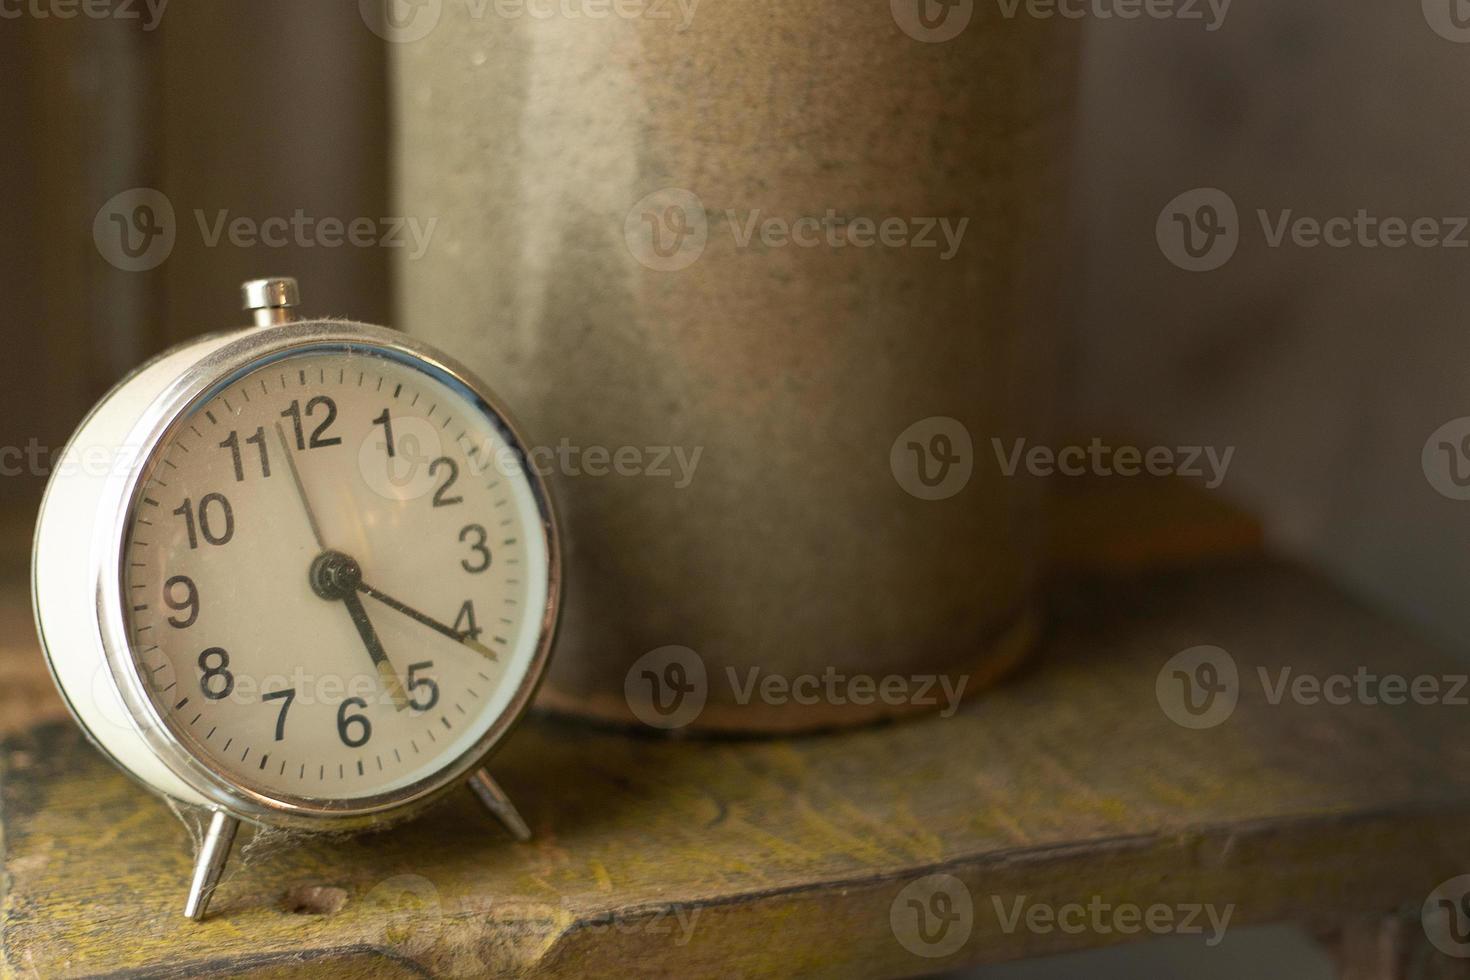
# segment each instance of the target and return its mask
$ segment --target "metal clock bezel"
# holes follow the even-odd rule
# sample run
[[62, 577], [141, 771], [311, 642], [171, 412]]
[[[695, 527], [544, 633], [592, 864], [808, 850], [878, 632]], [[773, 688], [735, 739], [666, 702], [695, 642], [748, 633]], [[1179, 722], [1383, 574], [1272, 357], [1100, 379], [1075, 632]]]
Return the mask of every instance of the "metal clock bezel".
[[[151, 404], [132, 433], [130, 444], [148, 448], [142, 462], [120, 477], [113, 498], [118, 505], [99, 520], [100, 543], [91, 577], [97, 584], [97, 615], [105, 658], [129, 716], [151, 751], [179, 778], [214, 804], [251, 823], [305, 830], [342, 831], [378, 827], [409, 818], [469, 778], [525, 714], [546, 671], [559, 618], [563, 585], [559, 524], [548, 486], [528, 461], [527, 444], [511, 414], [483, 382], [465, 366], [428, 345], [385, 327], [340, 320], [307, 320], [247, 331], [201, 359]], [[309, 351], [334, 348], [362, 348], [365, 354], [384, 356], [460, 387], [518, 454], [538, 511], [547, 560], [547, 595], [533, 657], [504, 711], [466, 751], [426, 777], [396, 790], [351, 800], [330, 800], [261, 793], [246, 787], [191, 749], [147, 692], [128, 637], [124, 607], [124, 546], [134, 519], [144, 478], [151, 473], [166, 437], [201, 403], [263, 364]]]

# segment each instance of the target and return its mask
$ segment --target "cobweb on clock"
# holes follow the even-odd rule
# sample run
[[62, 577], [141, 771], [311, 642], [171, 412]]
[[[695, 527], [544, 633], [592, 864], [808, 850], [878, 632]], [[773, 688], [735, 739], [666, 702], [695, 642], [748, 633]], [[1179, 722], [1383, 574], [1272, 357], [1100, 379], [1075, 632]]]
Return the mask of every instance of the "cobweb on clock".
[[[347, 831], [329, 831], [310, 834], [306, 832], [245, 823], [252, 833], [234, 848], [222, 881], [227, 880], [238, 870], [250, 867], [259, 859], [264, 860], [279, 851], [288, 849], [306, 838], [330, 838], [344, 839], [354, 835]], [[208, 811], [202, 808], [184, 805], [165, 795], [163, 801], [185, 829], [191, 840], [193, 855], [196, 859], [202, 847], [208, 823]]]

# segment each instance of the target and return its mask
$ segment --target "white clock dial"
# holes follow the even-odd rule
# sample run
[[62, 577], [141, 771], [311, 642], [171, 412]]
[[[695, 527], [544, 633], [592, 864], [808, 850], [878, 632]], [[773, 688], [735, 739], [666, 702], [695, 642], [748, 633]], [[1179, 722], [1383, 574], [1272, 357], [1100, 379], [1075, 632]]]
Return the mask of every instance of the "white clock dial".
[[515, 699], [535, 661], [550, 587], [547, 542], [539, 495], [500, 419], [452, 377], [420, 362], [365, 344], [337, 344], [271, 357], [214, 391], [169, 429], [137, 487], [122, 555], [126, 626], [137, 669], [161, 719], [180, 742], [230, 781], [274, 800], [359, 801], [390, 794], [430, 778], [475, 747]]

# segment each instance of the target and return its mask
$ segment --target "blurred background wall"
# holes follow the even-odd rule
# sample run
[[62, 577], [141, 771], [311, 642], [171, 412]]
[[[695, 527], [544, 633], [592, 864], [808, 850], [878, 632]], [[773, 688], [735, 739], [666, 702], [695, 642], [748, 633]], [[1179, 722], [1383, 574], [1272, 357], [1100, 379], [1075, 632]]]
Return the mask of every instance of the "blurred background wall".
[[[1470, 505], [1436, 493], [1420, 464], [1425, 443], [1444, 422], [1470, 415], [1470, 339], [1464, 304], [1470, 292], [1470, 230], [1449, 247], [1371, 246], [1372, 236], [1344, 247], [1272, 246], [1258, 211], [1274, 229], [1288, 208], [1293, 217], [1437, 218], [1449, 234], [1470, 212], [1465, 173], [1470, 134], [1462, 93], [1470, 72], [1470, 34], [1447, 19], [1458, 0], [1379, 5], [1293, 0], [1284, 3], [1234, 4], [1218, 31], [1169, 21], [1089, 22], [1079, 177], [1086, 242], [1084, 309], [1075, 333], [1072, 414], [1082, 432], [1126, 431], [1149, 441], [1238, 448], [1222, 491], [1263, 516], [1278, 548], [1303, 557], [1431, 631], [1450, 648], [1465, 651], [1470, 608], [1462, 596], [1470, 573]], [[1155, 239], [1156, 219], [1174, 197], [1200, 186], [1226, 192], [1239, 212], [1238, 247], [1226, 264], [1211, 272], [1187, 272], [1168, 262]]]
[[[1470, 342], [1457, 308], [1468, 248], [1270, 247], [1256, 211], [1299, 215], [1454, 216], [1470, 212], [1462, 174], [1470, 127], [1452, 94], [1470, 73], [1470, 46], [1437, 34], [1428, 13], [1438, 1], [1351, 11], [1323, 0], [1229, 6], [1213, 31], [1209, 21], [1088, 19], [1076, 217], [1085, 257], [1070, 354], [1070, 430], [1080, 434], [1237, 448], [1223, 492], [1263, 515], [1280, 547], [1306, 556], [1454, 643], [1469, 620], [1456, 583], [1470, 573], [1470, 529], [1460, 502], [1435, 493], [1418, 462], [1431, 431], [1470, 412]], [[189, 335], [237, 323], [236, 284], [247, 277], [288, 270], [304, 280], [313, 312], [392, 320], [391, 254], [383, 247], [209, 246], [206, 233], [221, 217], [376, 217], [391, 214], [387, 51], [353, 6], [259, 0], [246, 6], [206, 3], [169, 5], [152, 30], [146, 20], [0, 20], [0, 58], [9, 69], [0, 104], [7, 144], [0, 156], [0, 260], [5, 356], [0, 357], [0, 445], [58, 447], [97, 395], [145, 357]], [[1161, 210], [1176, 196], [1199, 186], [1224, 190], [1240, 211], [1240, 244], [1228, 262], [1212, 272], [1187, 272], [1168, 262], [1153, 233]], [[178, 235], [166, 262], [147, 272], [123, 271], [102, 258], [92, 234], [94, 221], [112, 196], [135, 187], [158, 188], [173, 204]], [[11, 512], [34, 506], [41, 480], [29, 472], [0, 481], [0, 505]]]
[[[379, 39], [364, 27], [355, 4], [306, 4], [275, 0], [252, 0], [251, 4], [169, 3], [155, 19], [144, 4], [127, 5], [138, 17], [0, 18], [0, 62], [6, 66], [6, 84], [0, 87], [0, 120], [6, 140], [0, 159], [6, 207], [0, 213], [0, 289], [6, 297], [0, 365], [0, 446], [60, 448], [91, 403], [137, 363], [188, 336], [241, 324], [238, 289], [242, 280], [287, 270], [308, 283], [314, 312], [382, 321], [389, 317], [388, 253], [379, 247], [236, 246], [227, 231], [215, 238], [221, 219], [315, 218], [387, 215], [386, 57]], [[100, 211], [118, 215], [139, 248], [162, 214], [137, 211], [141, 199], [116, 197], [139, 187], [161, 192], [173, 209], [174, 240], [164, 259], [152, 269], [118, 268], [93, 237]], [[16, 475], [14, 454], [0, 459], [0, 507], [6, 527], [30, 522], [44, 479], [28, 461]], [[4, 553], [13, 564], [15, 534], [8, 534]], [[122, 231], [104, 220], [103, 235]]]

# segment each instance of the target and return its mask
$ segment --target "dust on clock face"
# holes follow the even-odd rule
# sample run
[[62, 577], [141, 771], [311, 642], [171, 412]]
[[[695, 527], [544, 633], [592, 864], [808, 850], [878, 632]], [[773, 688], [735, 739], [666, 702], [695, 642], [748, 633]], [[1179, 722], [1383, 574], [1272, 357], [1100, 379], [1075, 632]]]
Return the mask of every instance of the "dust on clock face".
[[139, 485], [123, 555], [125, 618], [137, 669], [159, 715], [192, 753], [230, 781], [273, 798], [350, 801], [390, 794], [427, 779], [468, 752], [509, 707], [535, 662], [549, 587], [547, 546], [538, 499], [518, 453], [495, 418], [449, 376], [371, 347], [337, 347], [282, 356], [238, 376], [173, 426]]

